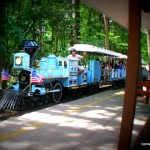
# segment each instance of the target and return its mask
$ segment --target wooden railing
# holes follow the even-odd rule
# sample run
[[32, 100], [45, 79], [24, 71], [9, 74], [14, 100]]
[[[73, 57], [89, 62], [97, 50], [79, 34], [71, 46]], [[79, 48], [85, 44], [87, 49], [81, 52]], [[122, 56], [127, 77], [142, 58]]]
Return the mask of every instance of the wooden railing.
[[[146, 96], [146, 100], [145, 103], [148, 104], [149, 103], [150, 91], [149, 92], [150, 86], [150, 80], [148, 80], [144, 82], [143, 81], [139, 81], [138, 84], [139, 89], [137, 91], [138, 94], [141, 95]], [[142, 89], [145, 87], [146, 89], [146, 91]]]

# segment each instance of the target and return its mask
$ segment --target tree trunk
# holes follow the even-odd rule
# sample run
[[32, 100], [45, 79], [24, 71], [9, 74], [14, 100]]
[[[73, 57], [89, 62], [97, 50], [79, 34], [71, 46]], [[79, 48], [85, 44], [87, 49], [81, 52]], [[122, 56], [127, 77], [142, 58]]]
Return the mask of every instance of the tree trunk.
[[[36, 18], [35, 13], [32, 18], [33, 27], [32, 32], [32, 39], [36, 41]], [[36, 8], [36, 1], [32, 0], [31, 3], [32, 6], [35, 10]]]
[[[72, 22], [69, 26], [69, 30], [70, 32], [68, 37], [69, 41], [69, 46], [72, 46], [74, 43], [74, 31], [73, 33], [74, 29], [74, 27], [73, 29], [74, 25]], [[73, 9], [74, 4], [72, 0], [69, 0], [69, 7], [72, 11]], [[69, 16], [70, 20], [73, 20], [73, 12], [69, 13]]]
[[105, 32], [105, 48], [107, 49], [111, 48], [109, 46], [109, 20], [104, 14], [104, 18]]
[[80, 39], [80, 14], [79, 9], [80, 1], [79, 0], [75, 0], [75, 38], [77, 43]]
[[0, 80], [1, 78], [1, 73], [3, 69], [3, 65], [5, 65], [3, 63], [4, 59], [3, 61], [4, 56], [3, 56], [5, 48], [6, 48], [5, 39], [5, 19], [6, 13], [5, 15], [5, 10], [6, 4], [5, 6], [6, 2], [4, 1], [0, 1]]

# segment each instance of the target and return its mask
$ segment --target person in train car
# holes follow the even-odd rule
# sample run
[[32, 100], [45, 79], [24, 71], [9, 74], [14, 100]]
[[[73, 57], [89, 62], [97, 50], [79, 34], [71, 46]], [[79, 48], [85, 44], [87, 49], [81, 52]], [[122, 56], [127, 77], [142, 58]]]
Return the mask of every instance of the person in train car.
[[[82, 60], [80, 59], [86, 58], [86, 52], [83, 53], [83, 56], [80, 55], [76, 53], [76, 50], [73, 46], [70, 50], [70, 52], [71, 54], [66, 57], [69, 59], [77, 59]], [[78, 70], [78, 75], [79, 75], [84, 72], [84, 67], [79, 65], [78, 64], [78, 68], [79, 72]]]
[[110, 75], [110, 73], [112, 69], [112, 67], [109, 61], [108, 60], [104, 68], [104, 80], [107, 80], [109, 75]]
[[142, 75], [143, 81], [147, 81], [148, 79], [148, 69], [147, 71], [146, 67], [142, 67]]
[[124, 70], [124, 67], [122, 62], [120, 61], [117, 67], [118, 70], [119, 68], [120, 72], [120, 76], [122, 77], [122, 70]]

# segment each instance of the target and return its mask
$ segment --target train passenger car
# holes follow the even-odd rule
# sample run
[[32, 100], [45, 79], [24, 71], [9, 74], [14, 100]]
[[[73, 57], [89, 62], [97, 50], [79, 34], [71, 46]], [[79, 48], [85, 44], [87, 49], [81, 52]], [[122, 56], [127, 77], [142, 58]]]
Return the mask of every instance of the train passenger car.
[[[22, 47], [24, 50], [14, 55], [14, 61], [11, 76], [16, 80], [10, 87], [3, 96], [0, 102], [0, 109], [8, 109], [15, 110], [24, 109], [38, 102], [46, 103], [52, 99], [55, 103], [59, 103], [61, 99], [63, 94], [65, 94], [66, 89], [72, 91], [75, 89], [80, 89], [84, 87], [91, 89], [93, 87], [97, 88], [100, 85], [108, 83], [115, 83], [125, 80], [126, 73], [124, 69], [120, 70], [121, 69], [112, 69], [107, 76], [103, 72], [101, 68], [102, 63], [98, 60], [90, 60], [87, 66], [84, 66], [84, 72], [78, 76], [78, 67], [79, 59], [69, 59], [60, 57], [56, 57], [53, 53], [48, 56], [39, 60], [35, 60], [35, 56], [38, 50], [39, 50], [37, 45], [34, 41], [30, 40], [29, 41], [25, 41]], [[103, 54], [119, 58], [126, 56], [111, 51], [98, 48], [91, 45], [81, 44], [77, 44], [73, 46], [77, 51], [86, 51], [90, 53]]]
[[[93, 72], [98, 72], [98, 74], [101, 74], [97, 76], [101, 77], [95, 82], [99, 82], [99, 84], [100, 86], [105, 85], [110, 85], [115, 88], [115, 87], [125, 83], [126, 75], [126, 69], [125, 65], [127, 58], [127, 56], [126, 55], [102, 48], [96, 46], [85, 44], [75, 44], [73, 47], [79, 52], [83, 52], [85, 51], [95, 55], [98, 59], [99, 60], [99, 59], [97, 56], [105, 57], [106, 58], [106, 62], [104, 65], [106, 66], [103, 66], [103, 62], [101, 61], [98, 61], [90, 60], [90, 66], [89, 64], [90, 71], [91, 73], [93, 69], [95, 71]], [[96, 64], [91, 65], [91, 61], [94, 61], [95, 64], [97, 62], [97, 64]], [[94, 80], [95, 77], [93, 75], [92, 79]], [[111, 65], [111, 69], [109, 66], [106, 65]], [[108, 62], [112, 64], [107, 64]], [[99, 63], [101, 64], [98, 65], [98, 63]], [[111, 62], [112, 61], [114, 62]]]

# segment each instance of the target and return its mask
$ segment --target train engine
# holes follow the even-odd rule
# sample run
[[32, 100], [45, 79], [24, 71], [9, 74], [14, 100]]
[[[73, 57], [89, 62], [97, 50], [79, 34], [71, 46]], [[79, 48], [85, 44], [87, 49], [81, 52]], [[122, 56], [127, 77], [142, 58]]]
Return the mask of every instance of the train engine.
[[2, 98], [0, 102], [0, 109], [4, 109], [19, 110], [27, 108], [36, 105], [40, 103], [47, 103], [50, 101], [54, 101], [55, 103], [59, 103], [62, 98], [62, 95], [65, 90], [63, 89], [70, 89], [70, 88], [82, 85], [86, 85], [88, 80], [87, 75], [90, 79], [90, 72], [86, 69], [83, 75], [78, 76], [78, 61], [80, 60], [74, 59], [75, 60], [70, 60], [66, 58], [58, 57], [52, 54], [39, 60], [35, 60], [35, 56], [36, 54], [39, 50], [39, 46], [32, 40], [28, 40], [23, 42], [23, 43], [20, 47], [22, 50], [18, 53], [14, 54], [14, 60], [11, 75], [13, 79], [13, 82]]
[[[40, 102], [45, 103], [46, 103], [51, 100], [52, 100], [56, 103], [58, 103], [62, 97], [63, 87], [61, 80], [66, 79], [69, 75], [69, 63], [70, 63], [67, 59], [63, 58], [59, 58], [57, 59], [55, 55], [52, 54], [47, 57], [40, 60], [35, 60], [35, 56], [39, 49], [39, 46], [32, 40], [25, 40], [21, 46], [19, 47], [22, 49], [21, 52], [14, 54], [14, 60], [11, 75], [13, 79], [13, 82], [9, 88], [5, 92], [0, 102], [0, 109], [5, 109], [18, 110], [28, 108], [30, 104], [31, 106], [36, 104]], [[77, 64], [77, 62], [75, 59], [75, 63]]]
[[[75, 95], [81, 94], [85, 92], [91, 93], [94, 91], [98, 91], [99, 87], [103, 85], [113, 85], [111, 86], [123, 85], [126, 75], [126, 71], [118, 69], [113, 69], [106, 75], [101, 68], [101, 64], [99, 60], [89, 60], [88, 64], [84, 65], [84, 73], [78, 74], [78, 67], [79, 59], [69, 59], [61, 57], [57, 57], [53, 54], [50, 54], [46, 57], [42, 58], [39, 60], [35, 60], [36, 53], [40, 50], [38, 45], [32, 40], [25, 40], [20, 47], [22, 50], [18, 53], [14, 54], [14, 60], [11, 74], [13, 81], [10, 87], [4, 93], [1, 97], [0, 104], [0, 110], [4, 109], [19, 110], [27, 108], [40, 104], [46, 104], [52, 101], [56, 103], [59, 103], [63, 96], [69, 95], [71, 97]], [[96, 48], [96, 49], [88, 45], [75, 45], [77, 50], [84, 51], [86, 46], [87, 52], [95, 52], [98, 54], [102, 54], [109, 51], [104, 51], [104, 52]], [[110, 56], [116, 57], [120, 56], [120, 54], [112, 52]]]

